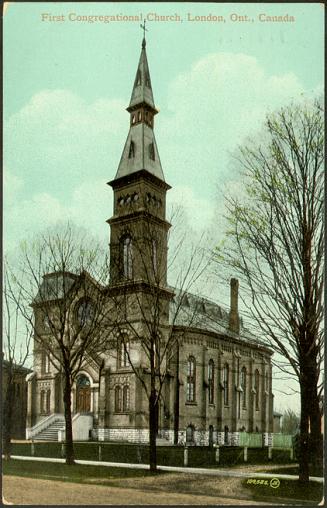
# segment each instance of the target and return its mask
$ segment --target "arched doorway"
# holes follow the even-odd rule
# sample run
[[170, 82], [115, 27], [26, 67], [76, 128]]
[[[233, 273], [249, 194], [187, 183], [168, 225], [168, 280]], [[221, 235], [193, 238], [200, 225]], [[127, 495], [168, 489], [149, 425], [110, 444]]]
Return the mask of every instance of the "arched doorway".
[[83, 413], [90, 412], [91, 406], [91, 394], [90, 381], [86, 375], [82, 374], [77, 377], [76, 383], [76, 412]]

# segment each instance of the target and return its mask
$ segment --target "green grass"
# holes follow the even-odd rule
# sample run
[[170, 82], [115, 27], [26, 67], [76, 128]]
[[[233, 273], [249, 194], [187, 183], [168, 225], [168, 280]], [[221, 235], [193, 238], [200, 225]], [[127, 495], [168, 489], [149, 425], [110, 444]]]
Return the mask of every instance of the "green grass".
[[107, 484], [109, 480], [129, 478], [145, 477], [157, 475], [170, 474], [165, 472], [161, 472], [153, 473], [148, 470], [131, 469], [127, 468], [82, 465], [78, 464], [71, 466], [61, 463], [57, 463], [30, 461], [24, 461], [12, 459], [8, 461], [3, 461], [3, 474], [17, 476], [79, 483], [89, 483], [94, 484], [95, 478], [98, 484]]
[[[323, 499], [323, 484], [321, 483], [311, 481], [309, 484], [303, 484], [296, 480], [286, 480], [280, 479], [280, 484], [278, 488], [272, 488], [270, 485], [271, 478], [267, 478], [268, 485], [260, 484], [248, 484], [246, 479], [242, 481], [242, 485], [251, 491], [254, 500], [260, 500], [282, 498], [288, 499], [290, 503], [298, 501], [306, 501], [311, 504], [312, 503], [318, 504]], [[284, 472], [286, 470], [280, 470]], [[275, 477], [278, 477], [277, 473]]]
[[[99, 445], [101, 448], [101, 460], [109, 462], [117, 462], [141, 464], [149, 464], [149, 446], [124, 443], [102, 442], [74, 442], [75, 459], [99, 461]], [[244, 464], [243, 456], [243, 448], [239, 447], [221, 447], [219, 451], [220, 457], [219, 465], [215, 460], [215, 449], [207, 447], [200, 447], [189, 447], [189, 458], [188, 465], [191, 467], [232, 467]], [[258, 465], [270, 463], [279, 464], [290, 463], [289, 452], [284, 450], [273, 450], [272, 460], [268, 462], [268, 453], [267, 448], [260, 448], [254, 449], [248, 448], [248, 464]], [[157, 447], [157, 465], [184, 466], [184, 448], [180, 446], [164, 447]], [[53, 442], [34, 442], [34, 457], [45, 457], [62, 458], [62, 447], [61, 443]], [[31, 443], [12, 443], [12, 455], [16, 455], [31, 456]]]

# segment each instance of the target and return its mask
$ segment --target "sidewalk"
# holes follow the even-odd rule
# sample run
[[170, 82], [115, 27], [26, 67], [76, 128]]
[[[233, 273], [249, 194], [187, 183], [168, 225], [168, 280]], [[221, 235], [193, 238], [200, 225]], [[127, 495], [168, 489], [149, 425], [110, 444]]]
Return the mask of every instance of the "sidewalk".
[[[251, 471], [243, 472], [234, 470], [199, 468], [185, 467], [163, 466], [158, 465], [157, 470], [176, 472], [217, 476], [226, 477], [253, 478], [277, 478], [287, 480], [296, 480], [299, 478], [295, 475], [279, 474], [252, 472]], [[136, 469], [143, 469], [148, 470], [150, 465], [144, 464], [136, 464], [124, 463], [81, 460], [76, 460], [76, 464], [110, 467], [116, 467]], [[17, 460], [31, 460], [43, 462], [48, 462], [65, 463], [65, 459], [59, 458], [48, 458], [40, 457], [18, 456], [14, 455], [10, 458]], [[323, 477], [310, 477], [310, 481], [315, 481], [321, 483], [325, 482]]]

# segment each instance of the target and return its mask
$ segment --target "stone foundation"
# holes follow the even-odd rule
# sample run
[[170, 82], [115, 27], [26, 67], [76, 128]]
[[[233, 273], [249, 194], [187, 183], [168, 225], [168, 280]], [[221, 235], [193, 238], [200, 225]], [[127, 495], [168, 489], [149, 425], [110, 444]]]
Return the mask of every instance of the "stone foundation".
[[96, 439], [99, 441], [122, 441], [136, 443], [140, 443], [149, 444], [149, 429], [117, 429], [99, 428], [97, 429], [93, 429], [92, 434], [92, 438]]

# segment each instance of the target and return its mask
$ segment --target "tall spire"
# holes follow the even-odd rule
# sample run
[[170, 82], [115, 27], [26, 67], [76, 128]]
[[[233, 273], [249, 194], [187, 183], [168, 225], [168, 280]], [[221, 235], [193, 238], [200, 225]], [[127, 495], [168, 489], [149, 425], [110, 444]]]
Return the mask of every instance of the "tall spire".
[[141, 170], [145, 170], [160, 179], [164, 181], [164, 177], [153, 129], [154, 123], [154, 117], [158, 112], [155, 106], [154, 102], [149, 69], [146, 52], [145, 27], [141, 25], [144, 31], [144, 36], [142, 42], [142, 47], [130, 101], [127, 111], [130, 113], [130, 128], [115, 178], [116, 179], [123, 177]]
[[129, 106], [127, 109], [129, 111], [137, 104], [143, 102], [147, 104], [156, 111], [155, 108], [153, 95], [150, 76], [146, 52], [146, 42], [145, 37], [143, 37], [141, 54], [140, 57], [136, 74], [133, 88]]

